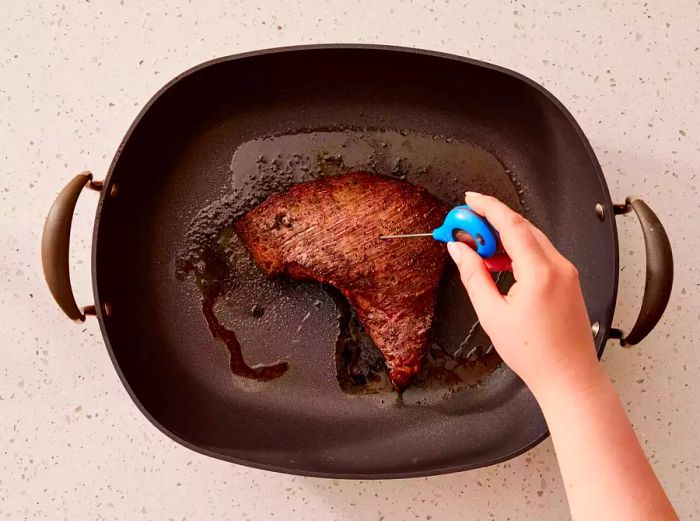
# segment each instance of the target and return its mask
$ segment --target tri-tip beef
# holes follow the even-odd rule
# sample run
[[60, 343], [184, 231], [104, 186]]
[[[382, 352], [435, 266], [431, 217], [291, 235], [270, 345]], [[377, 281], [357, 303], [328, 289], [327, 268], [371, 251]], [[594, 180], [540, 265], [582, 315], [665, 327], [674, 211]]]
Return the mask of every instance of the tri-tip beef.
[[235, 230], [249, 250], [258, 266], [269, 276], [285, 275], [293, 279], [319, 281], [338, 288], [354, 308], [367, 333], [384, 355], [392, 383], [397, 390], [402, 391], [419, 371], [430, 341], [430, 331], [434, 317], [436, 294], [446, 258], [445, 245], [428, 238], [380, 240], [380, 235], [390, 234], [428, 232], [440, 225], [449, 207], [421, 187], [386, 176], [361, 172], [355, 172], [298, 184], [287, 191], [270, 197], [235, 223]]

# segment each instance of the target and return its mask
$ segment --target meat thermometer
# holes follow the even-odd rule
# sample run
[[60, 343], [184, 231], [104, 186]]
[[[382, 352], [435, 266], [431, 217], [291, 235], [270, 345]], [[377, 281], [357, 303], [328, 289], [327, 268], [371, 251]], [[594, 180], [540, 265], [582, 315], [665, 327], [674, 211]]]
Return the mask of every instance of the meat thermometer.
[[460, 205], [449, 211], [441, 226], [429, 233], [404, 234], [400, 235], [381, 235], [380, 239], [408, 238], [431, 237], [436, 240], [444, 243], [455, 241], [462, 242], [470, 246], [483, 258], [492, 257], [498, 250], [498, 233], [485, 218], [475, 213], [468, 205]]

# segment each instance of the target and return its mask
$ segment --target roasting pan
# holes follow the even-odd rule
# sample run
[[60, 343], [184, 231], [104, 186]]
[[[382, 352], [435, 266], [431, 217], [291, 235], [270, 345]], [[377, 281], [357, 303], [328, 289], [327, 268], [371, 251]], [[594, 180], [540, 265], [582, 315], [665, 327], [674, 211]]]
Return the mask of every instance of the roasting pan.
[[[291, 368], [282, 377], [262, 382], [232, 375], [229, 352], [207, 327], [195, 275], [178, 275], [178, 260], [196, 242], [209, 240], [244, 207], [307, 175], [333, 175], [355, 169], [370, 170], [420, 184], [450, 203], [458, 203], [465, 189], [494, 194], [530, 218], [578, 268], [598, 354], [612, 338], [627, 346], [640, 342], [660, 319], [670, 295], [673, 269], [669, 240], [654, 213], [639, 198], [613, 204], [600, 165], [575, 119], [552, 94], [526, 77], [501, 67], [456, 56], [404, 48], [364, 45], [322, 45], [263, 50], [209, 61], [184, 72], [161, 89], [143, 108], [117, 149], [109, 170], [97, 180], [87, 171], [70, 181], [50, 210], [42, 241], [42, 259], [47, 282], [59, 306], [73, 321], [96, 315], [113, 365], [136, 406], [161, 432], [194, 451], [238, 464], [286, 473], [337, 478], [397, 478], [445, 473], [490, 465], [519, 455], [547, 437], [546, 423], [531, 392], [494, 354], [451, 267], [445, 272], [433, 335], [449, 364], [463, 369], [456, 381], [427, 379], [399, 396], [384, 384], [340, 386], [343, 360], [337, 344], [343, 320], [351, 326], [352, 310], [328, 287], [284, 281], [258, 281], [246, 291], [234, 291], [213, 308], [221, 321], [238, 336], [244, 358], [251, 364], [285, 359]], [[617, 214], [638, 216], [645, 236], [647, 274], [639, 320], [626, 334], [612, 325], [618, 282]], [[93, 306], [77, 307], [70, 285], [68, 245], [73, 208], [84, 187], [99, 191], [92, 246]], [[355, 327], [355, 343], [363, 344], [361, 328]]]

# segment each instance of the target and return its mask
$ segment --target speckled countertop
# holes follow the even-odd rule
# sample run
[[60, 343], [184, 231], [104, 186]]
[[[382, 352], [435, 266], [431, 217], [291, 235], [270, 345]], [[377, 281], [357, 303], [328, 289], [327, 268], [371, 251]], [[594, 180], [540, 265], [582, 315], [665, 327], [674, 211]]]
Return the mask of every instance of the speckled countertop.
[[[631, 194], [643, 196], [662, 218], [672, 238], [676, 259], [676, 284], [665, 320], [640, 347], [624, 351], [611, 343], [603, 358], [650, 458], [683, 520], [700, 518], [700, 444], [698, 440], [700, 357], [700, 295], [696, 257], [700, 248], [697, 179], [700, 162], [700, 7], [696, 1], [655, 2], [609, 1], [597, 7], [567, 7], [556, 1], [512, 2], [495, 9], [493, 1], [380, 2], [274, 1], [202, 2], [43, 2], [3, 1], [0, 25], [0, 339], [0, 519], [265, 519], [348, 520], [441, 519], [567, 519], [567, 506], [551, 443], [547, 441], [525, 455], [492, 468], [432, 478], [395, 481], [337, 481], [279, 475], [220, 462], [188, 451], [158, 432], [136, 409], [116, 376], [94, 319], [78, 326], [64, 318], [47, 294], [39, 264], [39, 241], [43, 221], [54, 196], [72, 175], [86, 167], [102, 177], [125, 130], [151, 95], [173, 76], [203, 60], [258, 48], [319, 42], [375, 42], [440, 50], [493, 62], [526, 74], [552, 91], [575, 115], [595, 149], [616, 202]], [[615, 325], [630, 325], [639, 304], [644, 270], [640, 229], [632, 218], [619, 220], [622, 274]], [[79, 302], [90, 302], [89, 252], [95, 197], [81, 197], [74, 223], [72, 251], [73, 277]]]

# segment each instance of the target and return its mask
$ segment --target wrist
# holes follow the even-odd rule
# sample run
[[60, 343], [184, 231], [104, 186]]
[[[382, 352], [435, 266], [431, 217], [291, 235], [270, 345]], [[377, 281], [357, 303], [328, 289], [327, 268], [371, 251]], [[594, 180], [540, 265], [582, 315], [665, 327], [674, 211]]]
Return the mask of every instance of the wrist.
[[593, 356], [593, 360], [588, 360], [584, 363], [580, 363], [566, 370], [553, 371], [546, 377], [532, 383], [526, 382], [534, 395], [543, 411], [564, 401], [568, 402], [573, 398], [585, 398], [599, 394], [602, 391], [612, 387], [610, 381], [597, 359]]

